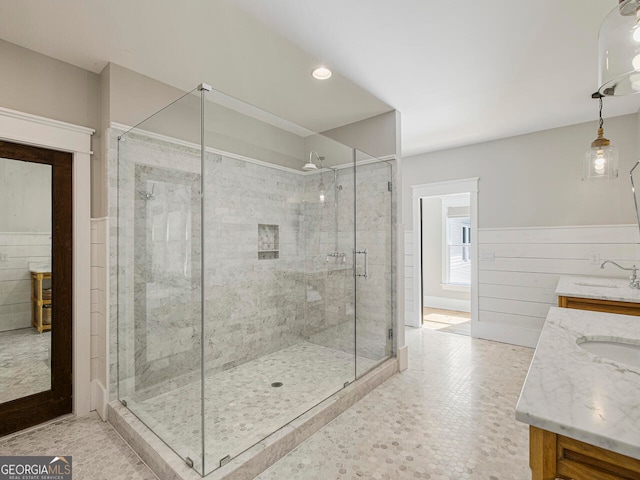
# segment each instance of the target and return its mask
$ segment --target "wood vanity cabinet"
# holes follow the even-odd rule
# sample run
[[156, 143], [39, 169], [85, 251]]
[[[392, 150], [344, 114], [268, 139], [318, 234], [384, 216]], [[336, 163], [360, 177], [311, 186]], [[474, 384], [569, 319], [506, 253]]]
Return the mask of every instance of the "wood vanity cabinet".
[[[36, 328], [39, 333], [41, 333], [45, 330], [51, 330], [51, 321], [45, 323], [44, 319], [43, 308], [50, 308], [51, 302], [50, 296], [48, 299], [43, 298], [43, 280], [51, 280], [51, 272], [31, 272], [31, 290], [32, 312], [32, 326]], [[52, 314], [50, 310], [48, 314]]]
[[586, 310], [610, 313], [640, 316], [640, 304], [636, 303], [619, 301], [606, 300], [587, 298], [582, 298], [566, 296], [558, 296], [558, 307]]
[[570, 480], [640, 480], [640, 460], [629, 457], [535, 427], [530, 425], [530, 466], [532, 473], [532, 480], [553, 480], [557, 479]]

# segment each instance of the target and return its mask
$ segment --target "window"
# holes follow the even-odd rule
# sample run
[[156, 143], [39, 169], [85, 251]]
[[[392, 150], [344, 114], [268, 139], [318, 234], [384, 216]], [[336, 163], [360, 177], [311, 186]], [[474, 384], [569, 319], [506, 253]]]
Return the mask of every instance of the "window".
[[471, 278], [471, 259], [470, 255], [471, 237], [470, 207], [466, 199], [453, 197], [449, 199], [443, 199], [443, 277], [442, 282], [444, 287], [461, 287], [465, 289], [470, 288]]

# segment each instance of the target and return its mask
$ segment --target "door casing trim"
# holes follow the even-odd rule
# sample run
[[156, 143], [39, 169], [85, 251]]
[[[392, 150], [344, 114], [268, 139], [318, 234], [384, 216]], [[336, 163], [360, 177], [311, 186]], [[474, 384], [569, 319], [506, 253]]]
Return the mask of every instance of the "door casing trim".
[[91, 227], [90, 220], [91, 189], [90, 166], [91, 154], [91, 137], [96, 131], [92, 129], [0, 107], [0, 139], [20, 143], [68, 152], [73, 156], [72, 174], [73, 178], [73, 353], [73, 414], [80, 416], [90, 412], [91, 392], [90, 365], [91, 361], [90, 308], [91, 259], [90, 252]]

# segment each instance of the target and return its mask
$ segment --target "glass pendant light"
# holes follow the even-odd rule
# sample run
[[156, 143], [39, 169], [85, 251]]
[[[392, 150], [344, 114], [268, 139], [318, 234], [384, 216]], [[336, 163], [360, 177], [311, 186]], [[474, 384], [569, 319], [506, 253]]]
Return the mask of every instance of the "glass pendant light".
[[619, 96], [640, 93], [640, 0], [619, 0], [619, 4], [606, 16], [601, 25], [599, 33], [599, 93], [608, 96]]
[[583, 164], [583, 172], [582, 179], [586, 181], [601, 178], [618, 178], [618, 152], [616, 147], [610, 145], [610, 141], [604, 137], [603, 121], [602, 112], [603, 96], [599, 93], [594, 93], [592, 96], [599, 99], [599, 121], [598, 136], [591, 144], [591, 148], [586, 152]]

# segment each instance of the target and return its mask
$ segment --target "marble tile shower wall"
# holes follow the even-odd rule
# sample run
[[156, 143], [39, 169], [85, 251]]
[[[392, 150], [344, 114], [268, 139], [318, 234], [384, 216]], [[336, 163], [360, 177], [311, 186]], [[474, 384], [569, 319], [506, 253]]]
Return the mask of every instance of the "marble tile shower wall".
[[[353, 175], [351, 169], [338, 170], [338, 246], [334, 232], [334, 200], [336, 192], [331, 171], [321, 175], [326, 188], [326, 203], [318, 202], [320, 175], [302, 175], [208, 152], [205, 166], [204, 283], [205, 348], [207, 373], [223, 370], [287, 347], [303, 340], [352, 353], [354, 342], [353, 234], [354, 224]], [[200, 365], [196, 354], [199, 349], [200, 290], [193, 279], [199, 278], [200, 249], [197, 238], [200, 227], [196, 196], [189, 201], [200, 170], [200, 151], [167, 141], [136, 134], [127, 138], [126, 155], [138, 165], [137, 184], [135, 167], [120, 179], [120, 209], [136, 213], [146, 221], [137, 226], [153, 232], [151, 217], [162, 212], [151, 210], [140, 192], [150, 192], [155, 182], [158, 196], [170, 187], [174, 196], [185, 197], [179, 202], [182, 218], [173, 218], [187, 231], [185, 222], [191, 221], [191, 246], [174, 260], [189, 263], [191, 283], [184, 284], [178, 291], [187, 302], [175, 302], [175, 287], [135, 293], [133, 272], [129, 272], [129, 285], [120, 285], [121, 298], [117, 297], [118, 271], [125, 272], [128, 266], [153, 261], [133, 249], [134, 220], [120, 227], [124, 244], [118, 247], [118, 137], [122, 132], [111, 127], [107, 134], [110, 230], [110, 399], [117, 398], [117, 352], [118, 300], [123, 314], [133, 318], [133, 312], [153, 312], [153, 322], [120, 322], [121, 350], [136, 353], [119, 357], [121, 386], [133, 388], [135, 378], [156, 384], [161, 389], [198, 378]], [[389, 176], [388, 164], [359, 166], [358, 174], [358, 245], [369, 249], [370, 279], [358, 286], [358, 354], [376, 360], [390, 353], [386, 336], [390, 321], [391, 208], [386, 187]], [[258, 259], [259, 225], [278, 225], [278, 259]], [[326, 257], [337, 250], [343, 257]], [[358, 268], [362, 270], [362, 258], [358, 258]], [[190, 204], [190, 214], [183, 211]]]
[[[305, 204], [305, 242], [307, 246], [305, 268], [307, 294], [305, 336], [310, 342], [352, 353], [356, 334], [356, 355], [377, 361], [391, 354], [391, 342], [387, 341], [388, 330], [391, 326], [392, 309], [392, 201], [388, 186], [391, 176], [391, 166], [383, 162], [358, 166], [355, 187], [353, 169], [338, 169], [336, 184], [332, 173], [317, 174], [306, 177], [305, 198], [314, 200]], [[360, 277], [354, 283], [353, 270], [355, 260], [357, 273], [363, 273], [364, 259], [362, 255], [354, 256], [354, 228], [358, 250], [368, 249], [368, 278]], [[317, 201], [321, 181], [325, 186], [325, 203]], [[335, 200], [337, 194], [338, 233], [335, 235]], [[357, 219], [354, 226], [354, 187], [357, 207]], [[334, 251], [346, 257], [329, 257]]]
[[[353, 176], [348, 173], [349, 168], [337, 171], [336, 182], [332, 172], [323, 172], [305, 177], [304, 234], [306, 250], [305, 267], [306, 302], [304, 335], [307, 340], [316, 344], [353, 354], [355, 309], [354, 300], [355, 284], [353, 274], [354, 223], [353, 210]], [[325, 201], [321, 204], [319, 196], [321, 182], [325, 187]], [[338, 227], [337, 236], [335, 231], [336, 195], [338, 200], [337, 212], [338, 218]], [[330, 256], [333, 252], [340, 256]]]
[[[119, 191], [120, 212], [132, 212], [119, 229], [112, 227], [110, 235], [115, 252], [120, 231], [119, 262], [115, 253], [110, 255], [111, 319], [110, 351], [112, 359], [117, 358], [117, 308], [119, 302], [121, 311], [119, 339], [122, 351], [136, 353], [119, 356], [121, 397], [143, 387], [152, 395], [171, 384], [175, 386], [197, 379], [199, 374], [200, 310], [199, 268], [200, 260], [199, 235], [200, 223], [199, 200], [194, 189], [199, 180], [200, 160], [198, 150], [137, 134], [129, 135], [120, 155], [130, 163], [128, 172], [121, 171], [118, 191], [118, 130], [109, 129], [109, 204], [111, 218], [117, 218]], [[303, 177], [297, 174], [219, 155], [208, 153], [205, 165], [204, 285], [205, 355], [207, 373], [223, 370], [301, 342], [304, 325], [304, 245], [301, 233]], [[258, 259], [258, 224], [278, 225], [279, 259]], [[177, 226], [184, 232], [187, 223], [189, 247], [178, 241], [171, 245], [150, 241], [164, 233], [154, 226], [155, 217], [165, 218], [164, 230]], [[161, 271], [176, 271], [186, 263], [188, 267], [181, 272], [188, 283], [149, 281], [149, 272], [155, 281]], [[111, 400], [117, 391], [117, 365], [112, 360], [110, 379]], [[120, 299], [115, 295], [119, 271], [121, 280]], [[173, 196], [167, 212], [163, 202], [167, 196]], [[144, 194], [152, 192], [155, 183], [154, 199], [146, 199]]]
[[117, 392], [116, 380], [119, 373], [121, 397], [176, 379], [188, 381], [190, 372], [196, 373], [200, 363], [200, 217], [199, 184], [200, 156], [197, 149], [162, 141], [139, 134], [128, 134], [125, 142], [120, 142], [120, 157], [118, 173], [118, 131], [109, 137], [110, 214], [117, 227], [110, 230], [112, 246], [110, 259], [111, 303], [111, 358], [117, 358], [118, 365], [111, 364], [111, 397]]
[[[303, 189], [303, 176], [290, 172], [219, 155], [208, 154], [205, 170], [205, 276], [205, 363], [207, 372], [215, 372], [239, 365], [301, 342], [304, 325], [304, 257], [305, 247], [300, 233], [303, 220], [301, 197]], [[278, 256], [263, 258], [257, 254], [262, 247], [259, 225], [268, 225], [272, 235], [277, 225], [278, 235]]]

